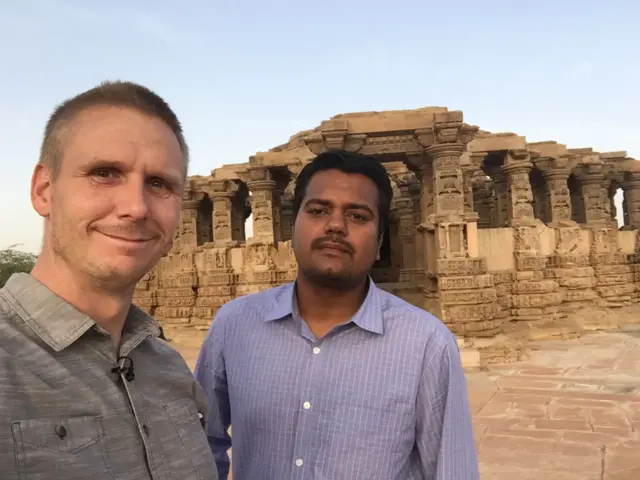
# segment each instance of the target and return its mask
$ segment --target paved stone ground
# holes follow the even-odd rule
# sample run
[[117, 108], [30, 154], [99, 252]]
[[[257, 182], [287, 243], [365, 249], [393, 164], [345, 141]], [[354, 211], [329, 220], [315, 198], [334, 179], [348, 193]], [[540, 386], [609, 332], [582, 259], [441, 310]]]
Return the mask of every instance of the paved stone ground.
[[[640, 480], [640, 332], [593, 332], [578, 339], [536, 342], [527, 360], [514, 364], [493, 366], [482, 372], [470, 372], [467, 376], [482, 480], [529, 480], [535, 479], [564, 480]], [[198, 345], [176, 337], [176, 345], [192, 367], [195, 361]]]

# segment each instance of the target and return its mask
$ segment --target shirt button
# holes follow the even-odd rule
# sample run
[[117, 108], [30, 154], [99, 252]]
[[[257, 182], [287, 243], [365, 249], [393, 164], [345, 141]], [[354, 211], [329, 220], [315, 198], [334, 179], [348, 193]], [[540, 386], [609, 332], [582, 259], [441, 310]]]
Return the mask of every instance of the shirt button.
[[302, 459], [298, 459], [295, 461], [295, 465], [299, 467], [301, 467], [303, 464], [304, 463]]
[[303, 403], [303, 407], [306, 411], [307, 410], [311, 408], [311, 406], [310, 402], [307, 401]]
[[55, 428], [55, 432], [57, 436], [61, 439], [65, 438], [67, 435], [67, 431], [65, 427], [61, 425], [57, 425]]
[[318, 347], [314, 347], [312, 351], [314, 355], [316, 355], [320, 353], [320, 348]]

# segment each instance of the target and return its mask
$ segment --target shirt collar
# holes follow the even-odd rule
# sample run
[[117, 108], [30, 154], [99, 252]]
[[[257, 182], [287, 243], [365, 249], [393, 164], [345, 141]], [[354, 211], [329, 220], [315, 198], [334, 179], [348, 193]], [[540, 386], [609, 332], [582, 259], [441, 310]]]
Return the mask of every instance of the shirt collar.
[[[18, 273], [11, 276], [5, 285], [1, 292], [19, 315], [40, 338], [56, 351], [60, 351], [71, 345], [89, 330], [93, 328], [106, 334], [92, 319], [55, 294], [30, 274], [24, 273]], [[125, 329], [135, 335], [143, 334], [157, 337], [162, 335], [159, 323], [133, 304], [128, 313], [125, 325]]]
[[[358, 327], [376, 334], [384, 334], [384, 328], [381, 305], [379, 295], [379, 290], [373, 281], [369, 276], [369, 288], [366, 296], [362, 304], [359, 309], [351, 319]], [[295, 301], [295, 281], [282, 286], [276, 298], [276, 302], [272, 309], [266, 314], [264, 319], [268, 322], [283, 319], [293, 314], [296, 309]]]

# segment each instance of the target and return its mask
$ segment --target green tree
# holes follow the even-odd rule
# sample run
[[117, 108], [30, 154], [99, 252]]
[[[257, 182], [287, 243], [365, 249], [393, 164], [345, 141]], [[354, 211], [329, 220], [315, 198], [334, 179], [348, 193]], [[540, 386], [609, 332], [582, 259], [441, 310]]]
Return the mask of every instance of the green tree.
[[0, 251], [0, 287], [1, 289], [12, 274], [20, 272], [30, 272], [35, 263], [37, 256], [31, 253], [21, 251], [16, 249], [17, 245], [12, 245]]

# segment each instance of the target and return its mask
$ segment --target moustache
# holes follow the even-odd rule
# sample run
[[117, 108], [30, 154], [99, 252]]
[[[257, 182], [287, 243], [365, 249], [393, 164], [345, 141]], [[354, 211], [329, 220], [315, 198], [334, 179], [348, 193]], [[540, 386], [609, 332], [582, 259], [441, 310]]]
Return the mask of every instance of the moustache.
[[342, 238], [338, 236], [327, 236], [318, 238], [312, 241], [311, 246], [312, 249], [321, 249], [331, 244], [338, 245], [344, 249], [348, 254], [353, 254], [354, 250], [352, 246]]

